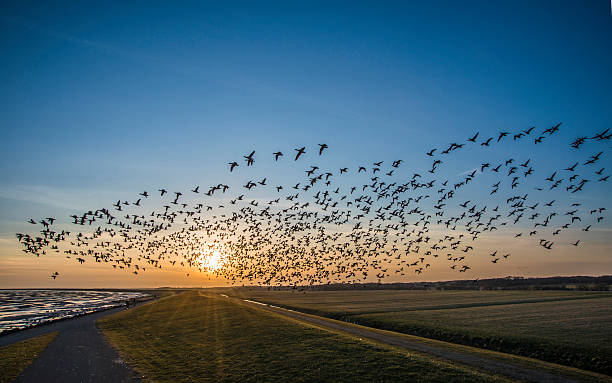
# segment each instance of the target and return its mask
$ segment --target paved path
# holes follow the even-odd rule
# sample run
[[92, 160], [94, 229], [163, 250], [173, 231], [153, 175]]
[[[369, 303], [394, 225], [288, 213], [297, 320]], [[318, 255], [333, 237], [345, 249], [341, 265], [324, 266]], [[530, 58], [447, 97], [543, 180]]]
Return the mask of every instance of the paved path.
[[365, 338], [415, 351], [478, 368], [497, 374], [524, 381], [537, 382], [566, 383], [579, 381], [567, 377], [528, 367], [508, 360], [504, 361], [492, 358], [476, 352], [458, 351], [449, 347], [444, 347], [444, 342], [431, 343], [409, 335], [372, 329], [364, 326], [354, 325], [331, 319], [282, 308], [276, 306], [248, 300], [242, 300], [247, 304], [254, 306], [321, 327], [335, 330]]
[[96, 327], [95, 323], [97, 319], [127, 309], [117, 308], [36, 327], [0, 337], [0, 346], [12, 343], [51, 332], [58, 331], [58, 335], [30, 366], [23, 371], [16, 381], [20, 383], [69, 383], [76, 382], [80, 383], [139, 382], [140, 378], [126, 365], [117, 352], [106, 340]]

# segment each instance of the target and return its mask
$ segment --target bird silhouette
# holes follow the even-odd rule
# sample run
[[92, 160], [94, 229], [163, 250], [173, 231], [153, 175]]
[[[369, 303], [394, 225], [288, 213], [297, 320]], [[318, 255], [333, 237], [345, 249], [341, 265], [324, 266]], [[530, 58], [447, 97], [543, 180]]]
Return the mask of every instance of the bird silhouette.
[[319, 149], [319, 155], [322, 155], [323, 151], [328, 148], [328, 145], [324, 144], [318, 144], [320, 148]]
[[242, 157], [244, 157], [246, 162], [247, 162], [247, 166], [250, 166], [254, 164], [254, 160], [253, 155], [255, 154], [255, 150], [253, 150], [249, 155], [245, 156]]
[[305, 153], [305, 147], [300, 147], [302, 148], [294, 149], [297, 152], [295, 157], [295, 161], [297, 161], [299, 157]]

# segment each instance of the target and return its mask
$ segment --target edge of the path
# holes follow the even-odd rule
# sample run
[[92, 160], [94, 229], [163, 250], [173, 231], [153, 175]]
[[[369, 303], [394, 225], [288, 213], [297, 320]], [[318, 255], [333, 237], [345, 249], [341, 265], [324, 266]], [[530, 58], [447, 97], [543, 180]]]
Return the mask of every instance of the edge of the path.
[[64, 318], [46, 322], [20, 329], [16, 329], [0, 334], [0, 347], [55, 331], [59, 331], [68, 328], [73, 324], [83, 320], [92, 319], [96, 320], [102, 317], [153, 302], [165, 296], [150, 295], [152, 296], [139, 300], [133, 305], [129, 307], [125, 306], [117, 306]]
[[[593, 372], [556, 364], [526, 357], [457, 344], [364, 326], [306, 313], [260, 302], [219, 294], [220, 298], [229, 299], [236, 303], [260, 309], [328, 331], [332, 331], [359, 338], [367, 338], [371, 341], [381, 344], [426, 355], [430, 357], [453, 361], [486, 371], [496, 373], [514, 378], [537, 381], [566, 382], [578, 381], [585, 382], [612, 382], [612, 377]], [[389, 342], [389, 338], [396, 339], [400, 342]], [[457, 358], [457, 355], [464, 355], [468, 358]], [[488, 366], [483, 364], [487, 360], [491, 362]], [[523, 371], [518, 373], [512, 372], [518, 369]]]

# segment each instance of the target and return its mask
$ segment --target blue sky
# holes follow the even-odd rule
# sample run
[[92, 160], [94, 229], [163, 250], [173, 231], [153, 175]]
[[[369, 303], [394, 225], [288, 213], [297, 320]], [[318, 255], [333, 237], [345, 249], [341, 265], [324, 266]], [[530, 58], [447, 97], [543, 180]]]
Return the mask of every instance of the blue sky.
[[[592, 134], [612, 126], [612, 21], [608, 0], [594, 1], [467, 1], [389, 2], [383, 5], [372, 2], [180, 2], [93, 3], [83, 2], [3, 2], [0, 20], [0, 127], [0, 236], [3, 240], [0, 256], [13, 254], [16, 248], [8, 243], [16, 231], [28, 229], [23, 220], [33, 214], [61, 215], [88, 206], [107, 206], [114, 201], [163, 186], [179, 189], [215, 182], [228, 182], [227, 163], [255, 149], [261, 158], [278, 149], [288, 152], [304, 144], [313, 150], [318, 142], [328, 143], [330, 161], [354, 168], [363, 160], [403, 158], [408, 168], [419, 169], [430, 165], [424, 152], [468, 137], [478, 130], [485, 136], [563, 121], [563, 144], [580, 135]], [[558, 146], [550, 145], [538, 154], [552, 165], [559, 157]], [[481, 153], [464, 152], [465, 163], [478, 163]], [[296, 170], [291, 167], [278, 170], [281, 180]], [[529, 157], [532, 147], [511, 149]], [[608, 187], [595, 196], [605, 200]]]

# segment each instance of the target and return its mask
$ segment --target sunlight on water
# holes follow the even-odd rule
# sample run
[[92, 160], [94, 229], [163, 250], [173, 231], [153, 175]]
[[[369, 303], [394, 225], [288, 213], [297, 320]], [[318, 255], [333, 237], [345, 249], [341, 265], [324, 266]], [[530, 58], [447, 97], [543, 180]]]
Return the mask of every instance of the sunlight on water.
[[85, 314], [123, 305], [128, 299], [144, 297], [149, 294], [137, 292], [93, 291], [58, 290], [0, 290], [0, 334], [10, 330], [26, 328], [44, 323]]

